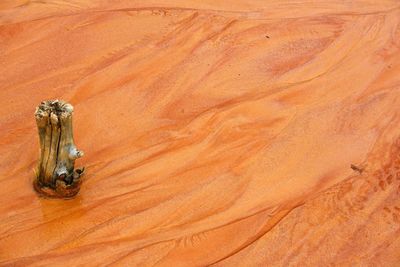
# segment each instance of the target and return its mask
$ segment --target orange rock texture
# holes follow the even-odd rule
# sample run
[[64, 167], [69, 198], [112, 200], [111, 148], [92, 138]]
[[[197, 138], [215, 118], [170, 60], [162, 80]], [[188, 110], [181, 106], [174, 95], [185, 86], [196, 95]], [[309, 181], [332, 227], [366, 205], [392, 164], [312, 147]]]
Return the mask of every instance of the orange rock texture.
[[[0, 8], [0, 266], [400, 266], [400, 2], [396, 0], [344, 1], [280, 1], [154, 0], [45, 1], [1, 0]], [[40, 198], [32, 188], [39, 147], [38, 135], [33, 114], [36, 106], [46, 99], [63, 99], [75, 106], [74, 124], [75, 142], [86, 154], [76, 163], [87, 167], [80, 193], [72, 201]]]

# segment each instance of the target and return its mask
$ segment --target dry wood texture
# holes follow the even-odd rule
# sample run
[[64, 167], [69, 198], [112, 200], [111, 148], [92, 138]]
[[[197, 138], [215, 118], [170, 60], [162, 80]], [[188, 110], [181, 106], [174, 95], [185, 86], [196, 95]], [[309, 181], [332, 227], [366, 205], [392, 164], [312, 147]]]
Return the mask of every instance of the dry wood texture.
[[[0, 7], [0, 264], [7, 266], [94, 266], [103, 265], [126, 266], [297, 266], [399, 266], [400, 255], [400, 1], [367, 1], [206, 1], [178, 0], [20, 1], [2, 0]], [[63, 98], [75, 106], [75, 141], [86, 154], [80, 161], [88, 170], [79, 194], [73, 200], [55, 200], [39, 198], [31, 188], [39, 145], [33, 111], [41, 100]]]
[[36, 109], [35, 116], [38, 129], [40, 148], [39, 158], [36, 171], [36, 178], [34, 182], [34, 187], [38, 193], [46, 197], [69, 198], [75, 196], [78, 192], [81, 181], [80, 177], [82, 172], [80, 169], [74, 170], [75, 160], [83, 156], [83, 152], [77, 149], [74, 142], [73, 137], [72, 119], [73, 109], [72, 105], [64, 101], [54, 100], [43, 101]]

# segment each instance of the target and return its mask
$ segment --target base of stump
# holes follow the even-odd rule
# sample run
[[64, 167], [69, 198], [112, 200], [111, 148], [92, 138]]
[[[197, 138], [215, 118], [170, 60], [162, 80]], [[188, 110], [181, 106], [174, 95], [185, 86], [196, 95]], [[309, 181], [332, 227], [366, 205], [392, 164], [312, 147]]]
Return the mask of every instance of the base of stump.
[[40, 195], [47, 198], [53, 198], [66, 199], [73, 198], [79, 192], [81, 183], [81, 179], [77, 182], [70, 185], [66, 185], [65, 183], [61, 181], [57, 181], [55, 189], [45, 186], [41, 185], [37, 179], [35, 179], [34, 183], [33, 181], [33, 186], [36, 192]]

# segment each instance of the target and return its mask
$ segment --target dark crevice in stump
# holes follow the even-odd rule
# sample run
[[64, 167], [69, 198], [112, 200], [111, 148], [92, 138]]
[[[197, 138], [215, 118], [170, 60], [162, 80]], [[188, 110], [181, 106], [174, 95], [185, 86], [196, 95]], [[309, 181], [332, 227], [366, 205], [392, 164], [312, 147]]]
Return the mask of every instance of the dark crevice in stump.
[[48, 197], [65, 198], [70, 198], [76, 195], [79, 190], [81, 182], [80, 178], [84, 169], [80, 169], [74, 170], [74, 166], [75, 160], [83, 156], [83, 152], [77, 149], [73, 141], [72, 120], [73, 107], [68, 103], [57, 100], [43, 101], [36, 109], [35, 116], [39, 134], [40, 146], [40, 157], [37, 168], [36, 179], [34, 183], [34, 188], [41, 194]]

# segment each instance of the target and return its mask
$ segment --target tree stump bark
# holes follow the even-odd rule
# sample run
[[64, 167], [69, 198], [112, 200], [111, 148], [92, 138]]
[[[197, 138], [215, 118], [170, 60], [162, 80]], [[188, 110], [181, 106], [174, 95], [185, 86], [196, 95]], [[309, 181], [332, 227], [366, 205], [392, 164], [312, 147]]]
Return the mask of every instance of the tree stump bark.
[[36, 109], [35, 116], [39, 133], [40, 145], [40, 156], [36, 172], [36, 178], [34, 182], [34, 187], [36, 191], [43, 195], [48, 197], [65, 198], [70, 198], [76, 195], [80, 188], [81, 180], [80, 178], [83, 173], [83, 169], [74, 169], [75, 160], [83, 156], [83, 152], [77, 149], [74, 143], [72, 127], [72, 117], [73, 109], [72, 105], [63, 101], [55, 100], [43, 101]]

